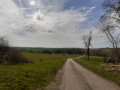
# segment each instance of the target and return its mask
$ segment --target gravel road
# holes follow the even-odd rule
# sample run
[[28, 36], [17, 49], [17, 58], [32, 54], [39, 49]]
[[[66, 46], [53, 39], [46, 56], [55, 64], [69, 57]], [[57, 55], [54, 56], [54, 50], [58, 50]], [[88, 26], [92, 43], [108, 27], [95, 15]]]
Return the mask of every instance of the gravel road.
[[63, 74], [61, 78], [61, 83], [59, 87], [59, 90], [120, 90], [120, 88], [115, 84], [114, 83], [102, 78], [99, 76], [88, 70], [77, 63], [71, 59], [68, 59], [64, 66]]

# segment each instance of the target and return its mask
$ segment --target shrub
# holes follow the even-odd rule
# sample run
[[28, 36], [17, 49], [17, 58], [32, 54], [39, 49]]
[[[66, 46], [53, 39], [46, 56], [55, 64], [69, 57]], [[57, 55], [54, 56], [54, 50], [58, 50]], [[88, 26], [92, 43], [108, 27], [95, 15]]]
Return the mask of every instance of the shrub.
[[25, 58], [21, 55], [19, 50], [15, 48], [13, 48], [9, 46], [9, 42], [4, 38], [6, 37], [0, 37], [0, 64], [9, 64], [22, 63], [32, 63], [32, 61], [29, 61], [29, 60]]

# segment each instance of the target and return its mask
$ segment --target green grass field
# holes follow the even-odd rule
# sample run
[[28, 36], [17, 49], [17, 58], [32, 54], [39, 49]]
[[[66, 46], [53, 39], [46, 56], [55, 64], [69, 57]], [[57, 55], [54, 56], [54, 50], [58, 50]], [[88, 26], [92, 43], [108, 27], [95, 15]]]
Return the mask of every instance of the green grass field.
[[103, 58], [101, 57], [94, 56], [90, 56], [90, 60], [88, 61], [86, 56], [80, 59], [76, 59], [74, 60], [83, 66], [87, 68], [93, 72], [94, 72], [99, 75], [105, 78], [114, 82], [119, 85], [120, 85], [120, 72], [119, 71], [115, 72], [111, 72], [108, 70], [113, 69], [109, 66], [112, 64], [104, 64], [103, 62]]
[[53, 81], [56, 73], [63, 65], [65, 62], [67, 58], [75, 57], [78, 55], [57, 55], [53, 54], [51, 55], [45, 54], [29, 53], [22, 53], [24, 56], [30, 60], [31, 60], [35, 63], [18, 64], [14, 65], [0, 65], [0, 90], [35, 90], [37, 88], [42, 88], [47, 85], [52, 81]]

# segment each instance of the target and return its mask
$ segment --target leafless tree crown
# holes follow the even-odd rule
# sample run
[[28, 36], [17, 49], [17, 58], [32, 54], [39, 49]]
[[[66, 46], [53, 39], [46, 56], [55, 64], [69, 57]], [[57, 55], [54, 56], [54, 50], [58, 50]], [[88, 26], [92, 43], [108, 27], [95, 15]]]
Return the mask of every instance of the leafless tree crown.
[[119, 46], [120, 42], [120, 29], [119, 31], [120, 27], [120, 0], [105, 0], [102, 5], [105, 12], [101, 17], [99, 21], [98, 26], [99, 30], [105, 34], [112, 45], [113, 50], [112, 51], [112, 57], [114, 57], [113, 61], [114, 60], [117, 64], [119, 61], [120, 57], [119, 53], [120, 54]]

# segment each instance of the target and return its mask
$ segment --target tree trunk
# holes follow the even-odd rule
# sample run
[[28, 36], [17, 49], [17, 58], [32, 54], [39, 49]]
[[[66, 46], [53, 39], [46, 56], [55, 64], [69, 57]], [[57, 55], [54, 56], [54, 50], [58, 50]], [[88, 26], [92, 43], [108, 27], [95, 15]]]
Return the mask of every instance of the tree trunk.
[[88, 58], [88, 62], [89, 60], [89, 48], [88, 46], [87, 52]]

